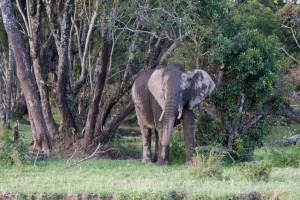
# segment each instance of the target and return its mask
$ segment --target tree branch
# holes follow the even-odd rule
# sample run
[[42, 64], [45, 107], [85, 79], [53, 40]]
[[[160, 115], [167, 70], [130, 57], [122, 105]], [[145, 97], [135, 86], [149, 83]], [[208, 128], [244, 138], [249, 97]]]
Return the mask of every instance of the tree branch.
[[297, 63], [300, 64], [300, 61], [288, 53], [284, 48], [280, 48], [280, 50], [281, 50], [288, 56]]

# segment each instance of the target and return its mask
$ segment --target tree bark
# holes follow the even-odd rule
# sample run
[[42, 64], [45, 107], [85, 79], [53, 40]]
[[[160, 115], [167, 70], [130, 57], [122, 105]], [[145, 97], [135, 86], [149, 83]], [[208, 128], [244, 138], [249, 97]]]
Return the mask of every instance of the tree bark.
[[41, 0], [34, 1], [32, 0], [30, 2], [29, 11], [30, 14], [31, 12], [30, 20], [29, 18], [30, 22], [31, 36], [29, 41], [30, 49], [30, 53], [34, 70], [35, 76], [37, 83], [41, 100], [41, 103], [45, 121], [49, 132], [53, 140], [54, 139], [55, 139], [58, 134], [58, 128], [54, 120], [51, 109], [49, 100], [47, 83], [46, 82], [45, 78], [43, 78], [43, 72], [41, 64], [40, 51], [40, 47], [39, 36], [41, 28], [41, 14], [42, 10], [41, 4]]
[[9, 59], [7, 75], [7, 79], [6, 96], [6, 114], [5, 121], [6, 119], [6, 124], [9, 128], [10, 124], [9, 121], [11, 114], [12, 95], [12, 87], [14, 72], [14, 58], [13, 53], [11, 48], [9, 48]]
[[0, 3], [3, 22], [5, 29], [7, 33], [9, 42], [14, 53], [15, 58], [17, 66], [17, 76], [20, 82], [21, 87], [24, 94], [28, 110], [31, 117], [31, 127], [36, 130], [36, 134], [32, 137], [37, 148], [43, 150], [46, 154], [50, 153], [49, 149], [52, 147], [51, 141], [44, 118], [41, 107], [41, 103], [37, 91], [36, 85], [33, 74], [31, 72], [28, 55], [26, 53], [22, 38], [16, 24], [16, 19], [12, 10], [11, 1], [9, 0], [2, 0]]
[[56, 100], [58, 109], [61, 117], [61, 121], [59, 129], [60, 132], [64, 132], [70, 134], [78, 127], [75, 124], [75, 120], [68, 105], [67, 96], [67, 86], [69, 79], [69, 73], [68, 66], [69, 68], [68, 52], [70, 33], [71, 17], [74, 1], [75, 0], [69, 0], [65, 1], [62, 13], [60, 13], [59, 6], [56, 6], [54, 0], [43, 0], [44, 4], [45, 4], [49, 22], [50, 22], [50, 27], [55, 40], [56, 46], [58, 53], [58, 79], [56, 89]]
[[84, 146], [87, 147], [91, 144], [94, 138], [95, 127], [97, 116], [99, 112], [99, 103], [101, 99], [102, 93], [104, 88], [107, 71], [108, 59], [108, 45], [106, 40], [105, 38], [102, 42], [100, 54], [100, 70], [96, 80], [95, 87], [93, 94], [93, 97], [90, 104], [87, 117], [85, 128], [84, 142]]
[[3, 84], [3, 80], [2, 75], [3, 77], [3, 71], [2, 60], [0, 60], [0, 124], [3, 125], [5, 124], [5, 117], [4, 108], [3, 104], [4, 106], [3, 97], [3, 88], [4, 90]]
[[[102, 144], [108, 143], [107, 142], [114, 137], [114, 134], [116, 130], [120, 124], [125, 118], [127, 116], [134, 110], [134, 105], [132, 100], [130, 99], [123, 107], [116, 112], [114, 116], [107, 124], [107, 128], [106, 128], [100, 132], [102, 133], [97, 134], [99, 138], [95, 139]], [[101, 131], [99, 130], [94, 130], [99, 132]]]

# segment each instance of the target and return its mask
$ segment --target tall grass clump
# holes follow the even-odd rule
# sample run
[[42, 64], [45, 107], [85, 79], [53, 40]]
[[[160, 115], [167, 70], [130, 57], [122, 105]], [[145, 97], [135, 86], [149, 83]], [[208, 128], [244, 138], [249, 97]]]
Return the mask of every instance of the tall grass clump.
[[201, 153], [197, 150], [196, 152], [189, 164], [189, 170], [191, 175], [197, 177], [201, 178], [210, 177], [217, 177], [221, 175], [222, 173], [222, 161], [224, 156], [220, 154], [215, 153], [213, 149], [208, 153]]
[[269, 148], [267, 154], [267, 159], [271, 161], [272, 162], [274, 166], [279, 167], [296, 167], [294, 168], [300, 167], [300, 142], [299, 142], [296, 144], [291, 146], [285, 147]]
[[265, 182], [269, 181], [271, 172], [272, 170], [272, 163], [269, 161], [263, 160], [265, 161], [257, 162], [259, 163], [253, 162], [245, 162], [243, 167], [244, 169], [244, 176], [251, 181], [255, 182], [256, 181], [265, 181]]

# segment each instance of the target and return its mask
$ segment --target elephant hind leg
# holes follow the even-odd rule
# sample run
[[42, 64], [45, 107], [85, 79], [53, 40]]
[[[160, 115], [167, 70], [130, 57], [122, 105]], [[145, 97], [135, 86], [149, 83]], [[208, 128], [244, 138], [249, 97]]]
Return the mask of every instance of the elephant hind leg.
[[143, 148], [143, 157], [142, 162], [147, 163], [147, 162], [151, 162], [152, 160], [151, 161], [152, 156], [151, 149], [151, 129], [149, 129], [145, 127], [144, 126], [141, 130], [142, 132]]

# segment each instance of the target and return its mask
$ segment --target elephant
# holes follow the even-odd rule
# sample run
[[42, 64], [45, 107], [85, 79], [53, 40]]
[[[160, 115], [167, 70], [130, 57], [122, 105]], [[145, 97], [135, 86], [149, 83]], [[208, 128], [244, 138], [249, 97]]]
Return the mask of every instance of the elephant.
[[[138, 122], [142, 134], [143, 148], [143, 155], [142, 162], [155, 162], [160, 165], [166, 165], [170, 164], [169, 155], [169, 148], [173, 129], [182, 119], [183, 125], [185, 148], [185, 153], [186, 161], [190, 161], [192, 157], [192, 151], [195, 144], [195, 122], [193, 108], [200, 103], [211, 94], [215, 87], [214, 81], [206, 71], [198, 69], [191, 71], [185, 71], [181, 64], [171, 63], [166, 66], [159, 66], [155, 69], [143, 72], [134, 82], [131, 93], [134, 104]], [[151, 138], [152, 130], [155, 130], [155, 153], [152, 159], [151, 144]]]

